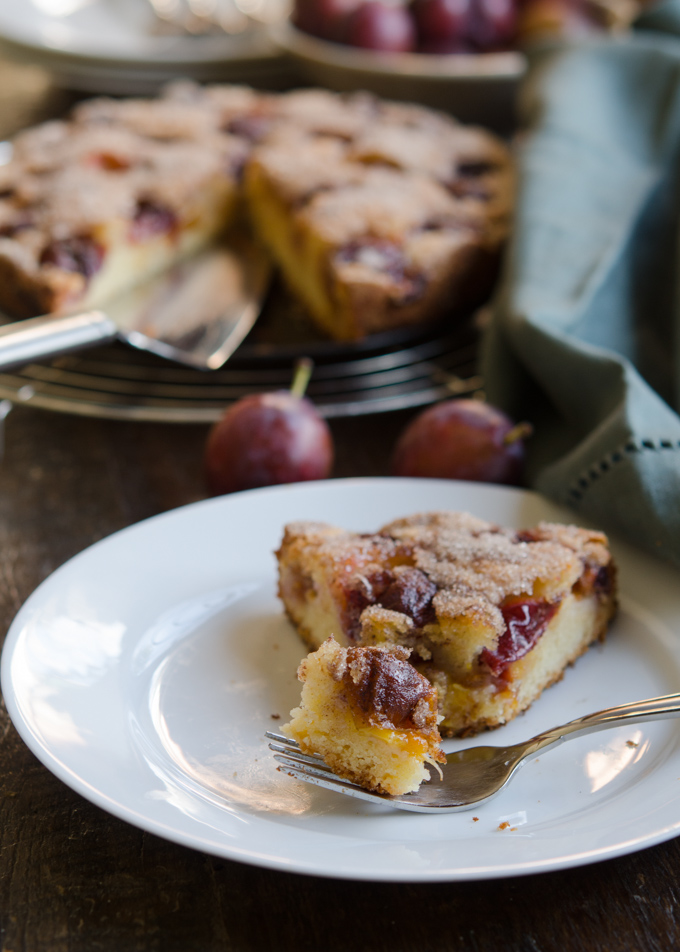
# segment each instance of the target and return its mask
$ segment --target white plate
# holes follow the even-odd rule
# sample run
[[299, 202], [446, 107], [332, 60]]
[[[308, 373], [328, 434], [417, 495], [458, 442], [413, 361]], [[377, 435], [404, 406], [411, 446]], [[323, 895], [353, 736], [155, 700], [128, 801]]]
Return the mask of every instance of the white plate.
[[116, 95], [155, 95], [165, 83], [181, 77], [200, 82], [242, 82], [277, 86], [290, 80], [290, 70], [263, 26], [235, 35], [209, 35], [196, 37], [155, 35], [153, 31], [154, 17], [146, 0], [7, 0], [0, 0], [0, 50], [10, 57], [37, 65], [50, 71], [55, 82], [61, 86], [86, 92]]
[[264, 29], [255, 29], [234, 35], [208, 35], [195, 37], [158, 35], [153, 32], [154, 19], [151, 7], [143, 0], [14, 0], [0, 1], [0, 37], [14, 44], [40, 52], [90, 61], [99, 59], [122, 65], [132, 64], [149, 68], [171, 64], [203, 64], [252, 55], [260, 56], [273, 53], [273, 47]]
[[215, 62], [209, 61], [195, 65], [170, 63], [147, 66], [134, 64], [110, 65], [104, 60], [100, 61], [63, 57], [48, 52], [22, 48], [8, 43], [0, 38], [0, 50], [18, 60], [36, 65], [50, 71], [53, 81], [63, 88], [94, 94], [129, 96], [156, 96], [167, 83], [179, 79], [188, 79], [198, 83], [250, 83], [260, 87], [269, 83], [275, 89], [290, 81], [290, 72], [283, 59], [272, 55], [234, 57]]
[[[275, 598], [275, 550], [285, 522], [302, 518], [327, 520], [356, 530], [372, 530], [390, 518], [425, 509], [460, 508], [509, 525], [531, 525], [541, 518], [570, 518], [536, 495], [508, 488], [443, 481], [369, 479], [328, 481], [254, 491], [203, 502], [156, 517], [103, 540], [61, 567], [34, 592], [11, 625], [2, 657], [2, 686], [9, 713], [26, 743], [48, 768], [85, 798], [145, 830], [216, 855], [276, 869], [353, 879], [392, 881], [440, 881], [512, 875], [573, 866], [627, 853], [669, 838], [680, 832], [680, 722], [670, 721], [621, 728], [571, 741], [524, 767], [503, 793], [476, 812], [436, 816], [403, 813], [326, 793], [278, 774], [263, 735], [282, 721], [300, 697], [294, 671], [304, 651]], [[623, 609], [605, 646], [593, 648], [525, 714], [493, 735], [503, 744], [611, 704], [672, 692], [680, 688], [680, 588], [676, 572], [618, 544]], [[473, 742], [447, 741], [449, 751]]]

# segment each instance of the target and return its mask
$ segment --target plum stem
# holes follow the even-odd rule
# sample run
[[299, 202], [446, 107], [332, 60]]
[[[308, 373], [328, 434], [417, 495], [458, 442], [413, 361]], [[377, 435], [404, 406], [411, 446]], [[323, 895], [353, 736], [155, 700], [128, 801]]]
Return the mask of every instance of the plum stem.
[[505, 435], [503, 439], [504, 445], [510, 445], [518, 440], [525, 439], [531, 436], [533, 432], [533, 426], [528, 422], [522, 422], [513, 426]]
[[295, 365], [290, 391], [294, 397], [301, 398], [305, 395], [314, 367], [313, 361], [309, 358], [304, 357], [298, 360]]

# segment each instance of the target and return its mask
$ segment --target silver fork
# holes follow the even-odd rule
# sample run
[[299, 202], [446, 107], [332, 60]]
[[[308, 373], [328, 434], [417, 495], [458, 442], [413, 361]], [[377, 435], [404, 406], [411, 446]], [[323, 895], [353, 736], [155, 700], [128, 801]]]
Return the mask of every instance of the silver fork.
[[446, 755], [447, 763], [442, 766], [442, 782], [434, 776], [416, 792], [400, 796], [390, 796], [369, 791], [335, 775], [320, 758], [302, 753], [296, 742], [280, 734], [268, 731], [266, 735], [272, 742], [268, 745], [275, 753], [275, 758], [281, 765], [278, 769], [295, 778], [345, 795], [407, 811], [445, 813], [469, 810], [484, 803], [499, 793], [521, 764], [536, 753], [556, 747], [568, 739], [628, 723], [674, 718], [680, 715], [680, 693], [609, 708], [587, 715], [541, 733], [526, 742], [506, 747], [479, 746]]

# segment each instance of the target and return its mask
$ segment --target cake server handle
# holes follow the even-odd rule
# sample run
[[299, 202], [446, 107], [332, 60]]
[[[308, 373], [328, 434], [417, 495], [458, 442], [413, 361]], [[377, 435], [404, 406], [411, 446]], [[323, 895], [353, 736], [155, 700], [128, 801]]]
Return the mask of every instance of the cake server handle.
[[106, 343], [118, 338], [118, 326], [103, 311], [93, 310], [79, 314], [63, 316], [42, 316], [0, 326], [0, 370], [9, 370], [26, 365], [31, 362], [79, 350], [101, 343]]

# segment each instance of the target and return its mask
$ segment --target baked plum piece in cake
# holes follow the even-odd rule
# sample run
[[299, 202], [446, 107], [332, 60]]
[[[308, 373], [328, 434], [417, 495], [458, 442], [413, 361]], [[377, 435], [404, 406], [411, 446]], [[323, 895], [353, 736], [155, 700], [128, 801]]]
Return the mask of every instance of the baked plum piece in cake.
[[446, 758], [439, 746], [441, 739], [438, 729], [437, 698], [435, 688], [407, 662], [410, 651], [400, 646], [378, 647], [343, 647], [329, 637], [316, 651], [303, 660], [298, 670], [298, 677], [303, 683], [300, 706], [291, 712], [291, 721], [283, 727], [284, 733], [298, 742], [304, 752], [321, 756], [337, 775], [377, 792], [396, 795], [415, 791], [430, 775], [426, 764], [446, 763]]
[[434, 512], [393, 521], [374, 534], [359, 534], [316, 522], [287, 525], [278, 555], [279, 593], [289, 617], [307, 644], [315, 648], [332, 635], [344, 646], [399, 645], [411, 650], [410, 661], [437, 689], [442, 735], [468, 735], [501, 725], [523, 711], [595, 641], [603, 638], [616, 609], [616, 574], [605, 534], [569, 525], [546, 523], [524, 530], [505, 529], [463, 512]]
[[419, 107], [382, 102], [362, 94], [347, 98], [314, 90], [283, 95], [278, 103], [279, 121], [255, 149], [244, 176], [251, 219], [258, 234], [271, 251], [290, 287], [322, 330], [335, 339], [349, 340], [434, 318], [446, 312], [465, 312], [488, 296], [496, 274], [500, 252], [509, 229], [513, 176], [508, 149], [489, 132], [460, 125], [453, 119]]
[[259, 94], [233, 86], [204, 91], [188, 83], [170, 87], [160, 99], [96, 99], [82, 103], [68, 119], [45, 123], [21, 133], [13, 140], [11, 161], [0, 168], [0, 308], [15, 316], [23, 317], [97, 305], [202, 246], [236, 218], [242, 168], [252, 146], [251, 140], [238, 132], [237, 118], [253, 114]]

